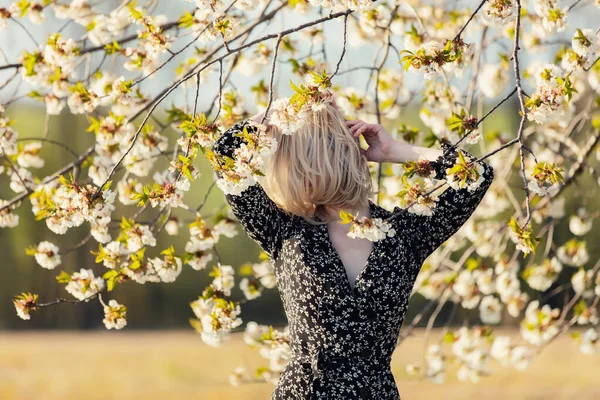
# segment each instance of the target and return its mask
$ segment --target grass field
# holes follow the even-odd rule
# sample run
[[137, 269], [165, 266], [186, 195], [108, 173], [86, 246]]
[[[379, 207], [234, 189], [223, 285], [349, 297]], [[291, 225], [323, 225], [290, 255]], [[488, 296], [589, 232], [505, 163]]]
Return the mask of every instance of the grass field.
[[[0, 333], [0, 400], [50, 400], [175, 399], [179, 400], [196, 399], [268, 399], [274, 387], [269, 384], [256, 384], [233, 387], [228, 384], [228, 373], [241, 364], [249, 368], [261, 365], [263, 360], [256, 351], [246, 346], [237, 334], [224, 349], [215, 349], [207, 346], [192, 331], [156, 332], [129, 332], [66, 333], [62, 332]], [[516, 400], [525, 399], [600, 399], [600, 356], [586, 356], [578, 352], [576, 344], [566, 337], [559, 339], [542, 353], [523, 374], [504, 368], [493, 361], [492, 368], [493, 375], [476, 384], [458, 382], [452, 369], [447, 376], [446, 384], [438, 385], [406, 375], [404, 364], [420, 360], [423, 347], [423, 333], [419, 332], [397, 349], [391, 364], [403, 400], [424, 399], [483, 399], [487, 400], [506, 399]]]

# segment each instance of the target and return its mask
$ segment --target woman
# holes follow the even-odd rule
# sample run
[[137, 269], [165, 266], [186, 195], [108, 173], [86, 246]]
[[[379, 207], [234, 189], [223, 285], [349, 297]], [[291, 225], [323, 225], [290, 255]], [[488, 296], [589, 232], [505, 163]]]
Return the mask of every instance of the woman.
[[[493, 168], [483, 161], [483, 182], [473, 191], [448, 189], [440, 196], [432, 215], [428, 216], [407, 212], [396, 206], [392, 213], [368, 199], [373, 194], [367, 161], [399, 163], [420, 158], [429, 159], [436, 179], [444, 179], [446, 169], [453, 166], [458, 153], [450, 146], [442, 142], [442, 150], [449, 150], [446, 157], [441, 150], [415, 146], [395, 140], [379, 125], [367, 124], [361, 121], [347, 121], [333, 101], [319, 111], [308, 113], [302, 127], [292, 135], [283, 135], [273, 125], [266, 130], [277, 140], [278, 148], [265, 165], [265, 177], [238, 195], [229, 194], [225, 197], [242, 226], [270, 257], [288, 322], [292, 355], [272, 395], [271, 400], [308, 399], [400, 399], [399, 393], [390, 369], [390, 364], [415, 280], [423, 261], [466, 222], [482, 199], [493, 179]], [[341, 224], [339, 218], [340, 209], [369, 218], [389, 218], [396, 233], [374, 243], [365, 238], [349, 238], [349, 224]], [[263, 119], [262, 114], [236, 124], [225, 132], [213, 146], [214, 153], [232, 157], [234, 150], [244, 142], [243, 138], [233, 135], [246, 129], [255, 131], [255, 125]], [[359, 144], [361, 134], [369, 146], [365, 151]], [[474, 156], [463, 151], [472, 161]]]

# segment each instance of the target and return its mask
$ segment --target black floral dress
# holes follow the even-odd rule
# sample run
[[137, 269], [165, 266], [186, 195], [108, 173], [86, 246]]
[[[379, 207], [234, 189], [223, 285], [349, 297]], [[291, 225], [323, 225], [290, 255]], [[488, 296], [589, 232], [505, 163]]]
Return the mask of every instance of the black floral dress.
[[[474, 191], [447, 189], [439, 197], [438, 205], [431, 216], [415, 215], [395, 206], [392, 213], [369, 200], [371, 217], [385, 218], [399, 214], [390, 220], [397, 234], [375, 242], [365, 266], [356, 279], [355, 287], [351, 287], [343, 264], [330, 239], [326, 225], [312, 225], [299, 216], [288, 213], [278, 207], [266, 194], [259, 184], [251, 186], [239, 195], [225, 195], [230, 207], [247, 233], [268, 254], [273, 266], [277, 284], [289, 325], [290, 341], [293, 355], [283, 372], [270, 400], [311, 399], [363, 399], [384, 400], [401, 399], [390, 368], [390, 361], [397, 342], [415, 280], [425, 259], [460, 228], [472, 214], [482, 199], [493, 179], [493, 168], [482, 161], [484, 182]], [[255, 129], [243, 120], [227, 130], [212, 147], [217, 154], [232, 156], [234, 149], [245, 140], [232, 135], [245, 127]], [[431, 161], [438, 179], [445, 179], [445, 169], [453, 166], [456, 153], [453, 149], [448, 155]], [[441, 143], [444, 150], [451, 149], [447, 144]], [[467, 157], [475, 158], [463, 150]]]

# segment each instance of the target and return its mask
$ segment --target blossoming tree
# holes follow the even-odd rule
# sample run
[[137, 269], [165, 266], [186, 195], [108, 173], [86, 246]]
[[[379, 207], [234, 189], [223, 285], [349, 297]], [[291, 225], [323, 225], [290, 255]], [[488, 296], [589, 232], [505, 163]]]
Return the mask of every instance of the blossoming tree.
[[[270, 111], [268, 123], [292, 136], [303, 122], [302, 114], [319, 109], [332, 95], [347, 117], [386, 125], [397, 139], [430, 146], [444, 140], [454, 146], [475, 145], [497, 171], [494, 184], [471, 220], [424, 263], [413, 292], [426, 298], [425, 309], [405, 324], [400, 344], [428, 312], [427, 347], [422, 363], [406, 367], [437, 382], [443, 381], [446, 361], [455, 360], [460, 380], [476, 381], [487, 372], [490, 359], [522, 371], [540, 350], [572, 327], [583, 326], [574, 335], [584, 353], [593, 353], [599, 336], [600, 263], [589, 259], [586, 238], [596, 214], [582, 206], [573, 216], [564, 214], [564, 189], [586, 174], [598, 180], [593, 158], [600, 159], [600, 69], [597, 26], [586, 26], [586, 12], [598, 21], [600, 2], [575, 0], [568, 6], [557, 0], [485, 0], [475, 3], [366, 0], [200, 0], [169, 4], [179, 10], [172, 19], [154, 12], [159, 1], [123, 1], [112, 8], [104, 2], [40, 0], [20, 0], [0, 9], [0, 29], [22, 31], [18, 59], [3, 61], [0, 114], [0, 183], [15, 194], [0, 201], [0, 227], [9, 230], [19, 224], [18, 207], [28, 207], [48, 232], [48, 239], [25, 249], [43, 269], [61, 269], [55, 278], [73, 298], [41, 299], [34, 292], [18, 294], [13, 302], [21, 319], [54, 304], [100, 301], [107, 329], [121, 329], [127, 325], [127, 307], [110, 296], [115, 285], [174, 282], [186, 265], [198, 271], [208, 270], [214, 280], [191, 305], [195, 317], [191, 323], [208, 345], [220, 346], [232, 331], [243, 329], [246, 342], [259, 348], [270, 364], [257, 372], [260, 380], [276, 382], [290, 354], [287, 332], [249, 320], [242, 329], [241, 305], [277, 285], [268, 259], [236, 267], [222, 264], [215, 245], [222, 236], [233, 238], [238, 232], [231, 212], [209, 216], [185, 194], [198, 176], [197, 160], [205, 157], [219, 173], [206, 195], [216, 186], [226, 193], [240, 193], [258, 181], [265, 160], [277, 149], [277, 141], [265, 134], [264, 119], [254, 133], [247, 132], [234, 158], [222, 159], [210, 150], [225, 128], [256, 111]], [[373, 164], [373, 177], [380, 191], [378, 203], [391, 209], [400, 202], [404, 212], [432, 215], [444, 186], [472, 192], [481, 183], [481, 169], [460, 151], [455, 165], [446, 171], [446, 180], [436, 182], [426, 159], [383, 168]], [[34, 140], [22, 140], [8, 114], [26, 96], [44, 104], [48, 118], [61, 113], [85, 114], [93, 144], [83, 153], [74, 152], [58, 132], [48, 132]], [[76, 248], [89, 241], [97, 241], [96, 268], [78, 270], [61, 262], [61, 251], [51, 239], [85, 223], [90, 233]], [[429, 334], [444, 304], [475, 310], [474, 318], [457, 331], [445, 326], [443, 341], [429, 344]], [[385, 220], [361, 218], [342, 211], [342, 220], [352, 225], [350, 235], [377, 240], [396, 233]], [[41, 146], [59, 146], [71, 153], [73, 158], [52, 174], [39, 176]], [[511, 113], [510, 99], [518, 101], [519, 129], [507, 133], [483, 129], [483, 122], [495, 112]], [[520, 342], [494, 334], [493, 327], [502, 321], [503, 312], [522, 321]], [[156, 248], [158, 235], [185, 236], [185, 251]], [[285, 64], [292, 82], [287, 97], [279, 96], [275, 79]], [[347, 47], [376, 49], [372, 63], [348, 58]], [[554, 240], [554, 226], [566, 217], [572, 237], [564, 243]], [[365, 80], [344, 88], [337, 82], [343, 75], [366, 71]], [[423, 129], [405, 124], [403, 111], [418, 108]], [[333, 29], [326, 40], [339, 42], [340, 52], [331, 55], [325, 44], [324, 29]], [[233, 384], [253, 379], [241, 368], [230, 375]], [[561, 293], [567, 297], [563, 308], [552, 308], [547, 301]], [[240, 74], [253, 85], [245, 94], [235, 86]], [[182, 234], [176, 212], [193, 220]], [[43, 36], [33, 25], [52, 25], [52, 33]], [[154, 165], [161, 156], [171, 160], [164, 171]], [[66, 35], [65, 26], [80, 26], [79, 35]], [[236, 284], [245, 298], [231, 297]], [[122, 215], [116, 215], [116, 202], [126, 206]], [[166, 109], [166, 120], [154, 114]], [[257, 110], [248, 110], [247, 103], [254, 102]]]

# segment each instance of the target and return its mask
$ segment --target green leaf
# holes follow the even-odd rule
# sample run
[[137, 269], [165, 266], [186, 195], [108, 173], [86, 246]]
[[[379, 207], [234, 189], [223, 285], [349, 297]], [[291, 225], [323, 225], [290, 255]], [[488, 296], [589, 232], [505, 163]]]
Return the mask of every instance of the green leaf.
[[341, 223], [344, 224], [352, 223], [353, 222], [355, 218], [354, 218], [353, 214], [343, 210], [341, 210], [339, 214], [341, 219]]
[[102, 278], [106, 280], [107, 286], [107, 291], [110, 291], [109, 292], [113, 290], [117, 282], [120, 275], [120, 272], [115, 270], [110, 270], [105, 273], [102, 277]]
[[67, 283], [71, 281], [71, 275], [68, 273], [64, 271], [60, 271], [62, 272], [57, 276], [56, 277], [57, 282], [62, 283]]
[[114, 39], [113, 42], [104, 46], [104, 49], [107, 55], [112, 55], [117, 53], [120, 52], [121, 49], [119, 44]]

